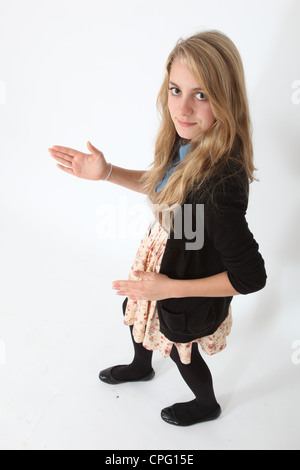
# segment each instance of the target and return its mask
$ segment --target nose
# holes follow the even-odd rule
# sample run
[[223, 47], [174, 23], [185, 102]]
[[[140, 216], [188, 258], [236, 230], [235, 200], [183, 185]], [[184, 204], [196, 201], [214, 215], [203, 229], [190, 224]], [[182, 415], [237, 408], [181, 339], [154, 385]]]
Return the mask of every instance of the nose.
[[182, 97], [182, 98], [178, 104], [178, 115], [180, 115], [180, 117], [191, 116], [193, 113], [193, 108], [189, 98], [187, 97]]

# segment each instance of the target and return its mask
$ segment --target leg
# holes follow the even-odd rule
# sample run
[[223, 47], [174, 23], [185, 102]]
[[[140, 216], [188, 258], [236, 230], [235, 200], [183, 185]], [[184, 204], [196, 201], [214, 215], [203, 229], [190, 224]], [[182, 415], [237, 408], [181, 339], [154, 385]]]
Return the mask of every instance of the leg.
[[[152, 360], [153, 352], [148, 350], [144, 348], [142, 344], [135, 342], [132, 332], [134, 327], [130, 326], [131, 338], [134, 350], [134, 357], [132, 362], [128, 365], [122, 365], [111, 368], [105, 370], [100, 373], [100, 379], [106, 382], [113, 383], [133, 381], [146, 380], [153, 378], [154, 374], [152, 367]], [[127, 304], [127, 298], [123, 304], [123, 314], [125, 315], [126, 308]]]
[[185, 426], [217, 418], [220, 414], [221, 410], [216, 400], [213, 387], [212, 377], [209, 369], [199, 352], [198, 345], [194, 343], [192, 347], [192, 354], [191, 363], [187, 365], [181, 363], [177, 349], [174, 345], [170, 356], [177, 366], [181, 375], [195, 396], [194, 400], [184, 403], [179, 403], [167, 408], [162, 411], [162, 418], [171, 424], [175, 424]]
[[152, 373], [152, 360], [153, 352], [148, 350], [144, 348], [142, 344], [135, 342], [132, 332], [133, 328], [134, 327], [130, 326], [131, 337], [133, 345], [134, 351], [134, 357], [132, 362], [128, 365], [117, 366], [113, 368], [112, 375], [114, 378], [120, 381], [132, 381], [139, 380], [148, 375]]

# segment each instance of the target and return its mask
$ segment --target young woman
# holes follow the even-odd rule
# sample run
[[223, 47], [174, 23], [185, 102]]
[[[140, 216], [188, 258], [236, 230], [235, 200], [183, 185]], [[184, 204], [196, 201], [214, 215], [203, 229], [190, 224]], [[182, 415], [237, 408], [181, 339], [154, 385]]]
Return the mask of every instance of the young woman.
[[195, 398], [187, 403], [177, 403], [162, 410], [161, 417], [168, 423], [185, 426], [218, 418], [221, 410], [214, 393], [212, 376], [199, 351], [199, 344], [204, 352], [211, 355], [223, 350], [232, 325], [231, 302], [234, 295], [254, 293], [265, 286], [266, 274], [263, 259], [245, 218], [248, 203], [249, 183], [255, 179], [249, 114], [243, 67], [240, 56], [235, 46], [227, 36], [217, 31], [207, 31], [178, 42], [168, 58], [165, 78], [158, 97], [158, 104], [161, 114], [161, 122], [156, 144], [154, 163], [149, 171], [126, 170], [108, 163], [103, 154], [88, 142], [89, 155], [72, 149], [56, 146], [49, 150], [61, 170], [82, 178], [108, 181], [147, 195], [153, 207], [154, 216], [140, 245], [127, 280], [114, 281], [113, 286], [118, 295], [126, 297], [123, 307], [124, 323], [129, 325], [134, 348], [134, 357], [131, 364], [111, 367], [100, 372], [100, 380], [110, 384], [118, 384], [131, 381], [145, 381], [153, 378], [152, 358], [153, 350], [160, 350], [165, 357], [171, 357]]

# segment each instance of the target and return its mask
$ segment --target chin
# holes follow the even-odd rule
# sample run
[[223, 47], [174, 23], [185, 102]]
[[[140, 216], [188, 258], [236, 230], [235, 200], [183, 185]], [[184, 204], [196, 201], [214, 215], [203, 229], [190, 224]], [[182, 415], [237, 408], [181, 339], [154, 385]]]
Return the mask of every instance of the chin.
[[194, 132], [187, 130], [177, 129], [177, 134], [182, 138], [187, 140], [191, 140], [195, 138], [198, 134]]

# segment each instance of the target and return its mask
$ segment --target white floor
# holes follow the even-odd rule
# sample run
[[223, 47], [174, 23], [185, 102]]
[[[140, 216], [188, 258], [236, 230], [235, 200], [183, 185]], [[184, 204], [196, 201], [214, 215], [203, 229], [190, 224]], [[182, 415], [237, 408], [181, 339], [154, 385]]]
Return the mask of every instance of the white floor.
[[[234, 313], [235, 324], [226, 351], [213, 357], [206, 357], [214, 377], [216, 393], [224, 413], [218, 421], [185, 428], [170, 426], [161, 420], [160, 411], [164, 406], [193, 398], [170, 360], [162, 358], [157, 351], [154, 356], [155, 378], [152, 382], [117, 386], [109, 386], [98, 381], [98, 371], [104, 367], [131, 360], [131, 345], [127, 328], [122, 324], [121, 299], [111, 291], [111, 281], [126, 275], [128, 259], [133, 255], [135, 243], [121, 240], [113, 252], [105, 253], [101, 243], [81, 246], [76, 253], [73, 246], [68, 248], [68, 240], [31, 229], [22, 219], [5, 214], [7, 223], [1, 233], [1, 314], [0, 343], [1, 347], [0, 368], [0, 449], [5, 450], [47, 450], [184, 449], [299, 449], [300, 422], [299, 391], [300, 366], [292, 361], [292, 340], [297, 338], [299, 331], [284, 331], [283, 308], [272, 301], [272, 282], [264, 293], [247, 298], [235, 298]], [[123, 255], [125, 245], [130, 249]]]

